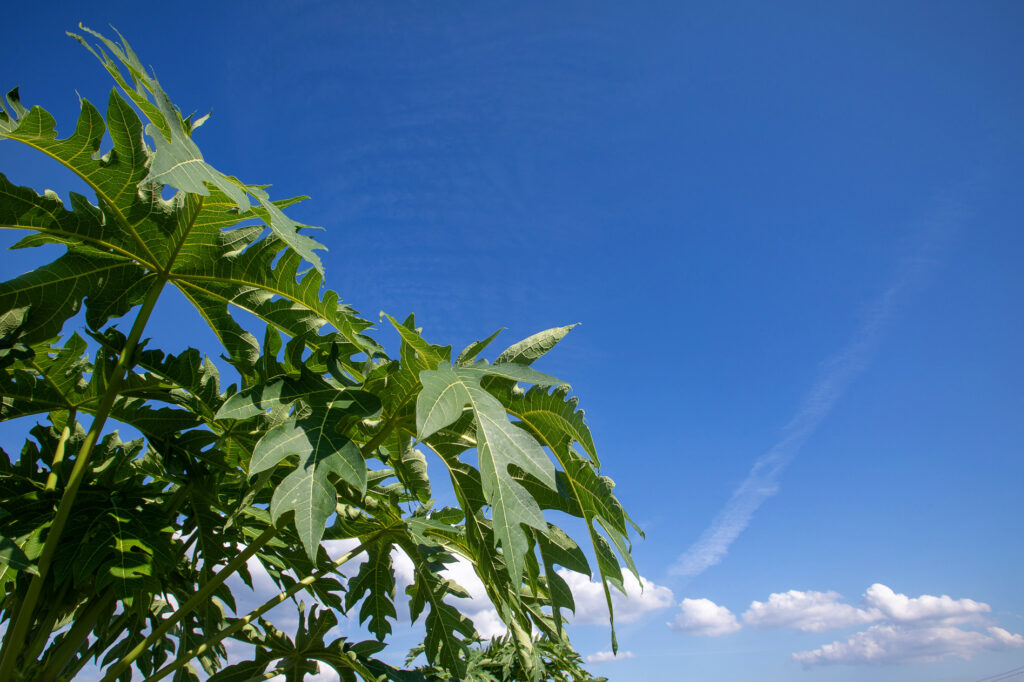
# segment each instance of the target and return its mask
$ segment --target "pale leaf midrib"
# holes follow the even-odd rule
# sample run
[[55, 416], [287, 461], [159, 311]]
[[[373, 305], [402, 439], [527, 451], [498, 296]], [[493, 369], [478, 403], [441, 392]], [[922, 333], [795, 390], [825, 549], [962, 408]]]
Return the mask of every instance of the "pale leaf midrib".
[[156, 269], [153, 264], [139, 258], [139, 255], [126, 250], [122, 247], [98, 238], [86, 236], [81, 234], [32, 225], [6, 224], [0, 224], [0, 229], [15, 229], [33, 231], [67, 238], [106, 248], [139, 264], [152, 270]]
[[276, 324], [260, 315], [251, 308], [240, 305], [234, 300], [203, 287], [199, 283], [192, 281], [222, 283], [240, 287], [245, 286], [263, 290], [272, 294], [280, 296], [284, 299], [297, 304], [314, 314], [331, 326], [334, 330], [356, 346], [362, 349], [362, 344], [355, 338], [336, 326], [333, 321], [323, 316], [321, 310], [313, 307], [307, 302], [277, 288], [233, 278], [220, 278], [208, 275], [181, 274], [172, 272], [169, 276], [170, 280], [182, 289], [186, 286], [190, 286], [213, 298], [217, 299], [253, 314], [271, 324]]
[[[142, 237], [127, 220], [108, 195], [87, 175], [81, 172], [69, 163], [44, 148], [34, 144], [27, 140], [7, 134], [0, 134], [0, 136], [19, 141], [48, 156], [75, 173], [79, 177], [93, 190], [122, 225], [133, 237], [153, 263], [157, 261], [154, 254], [150, 251]], [[59, 143], [67, 140], [54, 140]], [[75, 156], [81, 155], [81, 149]]]

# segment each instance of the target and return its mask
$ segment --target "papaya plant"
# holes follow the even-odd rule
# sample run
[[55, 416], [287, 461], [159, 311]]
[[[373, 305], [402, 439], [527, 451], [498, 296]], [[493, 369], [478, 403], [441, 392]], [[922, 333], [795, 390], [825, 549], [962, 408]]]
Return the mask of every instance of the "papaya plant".
[[[562, 622], [574, 599], [556, 567], [593, 575], [587, 553], [544, 512], [555, 510], [581, 519], [612, 616], [610, 588], [622, 589], [622, 565], [636, 573], [630, 554], [631, 521], [602, 473], [591, 434], [567, 384], [531, 367], [571, 330], [569, 326], [543, 331], [482, 360], [496, 333], [460, 351], [427, 342], [411, 314], [402, 322], [382, 315], [401, 340], [394, 358], [371, 336], [372, 325], [325, 288], [319, 243], [285, 212], [300, 199], [271, 200], [264, 186], [246, 184], [206, 163], [193, 137], [206, 119], [183, 115], [122, 37], [118, 43], [81, 26], [83, 35], [70, 34], [95, 55], [114, 80], [104, 115], [85, 98], [72, 135], [58, 138], [54, 118], [38, 105], [27, 109], [15, 88], [0, 105], [0, 139], [33, 147], [76, 174], [96, 196], [41, 194], [0, 174], [0, 227], [27, 232], [13, 249], [54, 246], [61, 252], [53, 261], [0, 284], [0, 419], [31, 425], [20, 453], [0, 452], [0, 617], [5, 625], [0, 662], [0, 682], [71, 680], [89, 664], [102, 668], [103, 680], [199, 680], [199, 667], [212, 682], [304, 676], [324, 663], [346, 680], [461, 679], [480, 658], [474, 624], [453, 605], [466, 592], [443, 572], [454, 561], [469, 561], [509, 632], [502, 651], [514, 651], [517, 660], [500, 663], [518, 679], [539, 680], [552, 651], [571, 651]], [[223, 346], [220, 363], [194, 349], [160, 349], [146, 331], [163, 292], [176, 288]], [[402, 601], [412, 622], [424, 621], [424, 667], [403, 670], [380, 660]], [[252, 587], [252, 561], [267, 572], [281, 592], [251, 612], [241, 613], [227, 579], [234, 575]], [[263, 618], [268, 610], [289, 600], [299, 610], [299, 631], [289, 636]], [[425, 451], [450, 482], [457, 506], [434, 504]], [[340, 617], [354, 619], [373, 637], [364, 641], [326, 638]], [[415, 576], [402, 599], [396, 592], [395, 553], [409, 557]], [[227, 639], [252, 646], [251, 660], [228, 660]], [[326, 541], [346, 541], [352, 550], [331, 558]], [[338, 569], [358, 558], [363, 563], [349, 580]], [[122, 441], [125, 426], [141, 437]]]
[[[522, 652], [513, 637], [506, 635], [492, 639], [483, 646], [470, 649], [463, 682], [503, 682], [507, 680], [529, 679], [523, 664]], [[582, 667], [582, 657], [564, 640], [555, 640], [542, 636], [533, 640], [531, 670], [539, 673], [539, 679], [545, 682], [575, 682], [582, 679], [591, 682], [608, 682], [606, 677], [594, 677]], [[455, 680], [449, 671], [432, 666], [419, 669], [433, 680]], [[405, 663], [410, 666], [422, 651], [421, 646], [412, 649]]]

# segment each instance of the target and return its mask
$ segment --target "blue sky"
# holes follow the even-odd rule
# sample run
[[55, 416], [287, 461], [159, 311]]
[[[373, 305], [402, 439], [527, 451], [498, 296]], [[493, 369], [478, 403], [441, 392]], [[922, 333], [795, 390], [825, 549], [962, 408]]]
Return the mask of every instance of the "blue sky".
[[[180, 107], [214, 114], [196, 136], [209, 162], [252, 183], [273, 183], [272, 196], [311, 195], [294, 215], [323, 227], [328, 284], [368, 317], [415, 312], [428, 340], [460, 346], [505, 326], [508, 343], [550, 326], [582, 322], [540, 368], [573, 383], [619, 496], [648, 534], [634, 552], [649, 589], [629, 607], [618, 641], [633, 657], [590, 666], [610, 679], [971, 681], [1024, 665], [1024, 553], [1020, 490], [1024, 482], [1023, 231], [1024, 199], [1024, 5], [1014, 2], [701, 3], [211, 3], [181, 8], [110, 2], [85, 7], [55, 2], [7, 7], [0, 87], [21, 86], [22, 101], [47, 107], [67, 133], [77, 113], [76, 93], [102, 104], [111, 85], [102, 69], [64, 32], [82, 23], [122, 30]], [[64, 190], [70, 180], [51, 164], [9, 144], [0, 144], [0, 168], [18, 183]], [[153, 332], [168, 345], [213, 346], [171, 300]], [[578, 622], [573, 637], [585, 656], [609, 649], [607, 628]], [[0, 260], [0, 276], [14, 276], [28, 260]]]

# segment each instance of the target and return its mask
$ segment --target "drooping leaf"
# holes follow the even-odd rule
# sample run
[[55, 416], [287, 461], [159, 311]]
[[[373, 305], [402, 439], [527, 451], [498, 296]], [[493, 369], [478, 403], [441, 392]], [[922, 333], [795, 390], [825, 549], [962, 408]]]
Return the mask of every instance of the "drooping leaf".
[[544, 442], [553, 448], [565, 439], [579, 444], [590, 458], [595, 466], [600, 467], [600, 463], [590, 430], [584, 420], [584, 412], [577, 409], [578, 399], [574, 397], [568, 397], [567, 387], [558, 387], [551, 392], [542, 386], [534, 386], [524, 392], [520, 391], [511, 391], [503, 402], [508, 412], [520, 419], [542, 438]]
[[[631, 555], [628, 536], [631, 521], [614, 494], [614, 484], [598, 472], [599, 461], [589, 429], [585, 424], [582, 411], [576, 409], [576, 398], [566, 398], [566, 390], [559, 388], [549, 392], [537, 386], [525, 391], [512, 390], [500, 393], [509, 412], [521, 419], [523, 424], [553, 451], [563, 470], [558, 473], [557, 493], [553, 494], [549, 487], [528, 474], [520, 481], [544, 508], [556, 509], [584, 519], [598, 560], [598, 566], [611, 620], [612, 616], [610, 585], [623, 590], [621, 569], [609, 542], [615, 547], [628, 569], [640, 578]], [[590, 459], [582, 457], [573, 446], [578, 443]]]
[[367, 550], [368, 559], [361, 566], [356, 576], [350, 580], [346, 600], [346, 609], [350, 609], [363, 598], [363, 603], [360, 609], [359, 622], [366, 624], [368, 630], [382, 642], [392, 629], [388, 619], [395, 619], [397, 615], [393, 601], [395, 594], [395, 578], [390, 551], [390, 545], [378, 543]]
[[558, 380], [520, 366], [476, 364], [470, 367], [452, 367], [443, 363], [436, 370], [425, 370], [419, 373], [423, 388], [417, 401], [417, 423], [418, 439], [425, 440], [442, 428], [456, 421], [467, 406], [473, 410], [477, 427], [477, 449], [484, 496], [493, 509], [495, 539], [503, 547], [508, 573], [515, 582], [521, 574], [528, 542], [522, 524], [544, 531], [546, 523], [537, 502], [508, 472], [513, 464], [553, 489], [556, 484], [554, 467], [536, 440], [529, 434], [511, 423], [502, 404], [480, 386], [480, 379], [489, 374], [538, 383], [561, 384]]
[[424, 641], [425, 653], [429, 662], [452, 672], [457, 678], [461, 678], [466, 668], [466, 639], [471, 637], [475, 632], [472, 622], [455, 608], [444, 600], [450, 589], [447, 581], [440, 577], [427, 563], [414, 554], [413, 559], [416, 565], [415, 582], [406, 589], [411, 598], [411, 617], [415, 622], [424, 605], [429, 604], [430, 609], [425, 622], [426, 636]]
[[552, 613], [556, 632], [561, 632], [562, 628], [561, 609], [568, 609], [575, 612], [575, 603], [572, 593], [564, 579], [557, 573], [554, 567], [558, 565], [589, 577], [591, 573], [586, 557], [575, 542], [564, 531], [550, 523], [546, 534], [535, 534], [543, 563], [548, 590], [548, 597], [551, 603]]

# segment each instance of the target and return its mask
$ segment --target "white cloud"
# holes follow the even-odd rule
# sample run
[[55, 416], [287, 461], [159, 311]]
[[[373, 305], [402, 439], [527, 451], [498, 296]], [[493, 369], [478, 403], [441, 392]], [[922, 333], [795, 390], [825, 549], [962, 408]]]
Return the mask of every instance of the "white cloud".
[[318, 673], [312, 676], [305, 677], [305, 682], [340, 682], [339, 674], [331, 667], [321, 662], [318, 662]]
[[[845, 641], [838, 640], [817, 649], [795, 653], [792, 659], [807, 667], [824, 664], [926, 662], [954, 658], [969, 658], [979, 651], [1024, 647], [1024, 636], [996, 627], [984, 616], [993, 610], [988, 604], [970, 599], [955, 599], [947, 595], [908, 597], [878, 582], [866, 589], [861, 606], [844, 603], [839, 593], [795, 590], [771, 594], [766, 602], [754, 601], [742, 616], [744, 624], [758, 628], [792, 628], [806, 632], [821, 632], [825, 630], [872, 624], [866, 630], [853, 634]], [[680, 604], [681, 611], [669, 625], [674, 630], [696, 635], [719, 636], [740, 630], [740, 625], [730, 610], [707, 599], [685, 599]], [[988, 625], [983, 631], [978, 625]]]
[[616, 654], [609, 651], [599, 651], [585, 657], [585, 663], [602, 663], [634, 658], [635, 658], [635, 654], [630, 651], [621, 651]]
[[865, 631], [856, 633], [845, 642], [836, 641], [814, 650], [795, 653], [792, 658], [806, 667], [823, 664], [841, 663], [846, 664], [871, 663], [927, 662], [953, 658], [969, 659], [980, 650], [999, 650], [1024, 646], [1024, 636], [1013, 634], [999, 627], [990, 627], [984, 632], [973, 631], [946, 625], [913, 627], [886, 624], [872, 626]]
[[[617, 623], [630, 623], [640, 621], [650, 612], [670, 607], [674, 601], [671, 589], [656, 584], [644, 578], [639, 581], [630, 572], [624, 572], [623, 585], [626, 591], [625, 596], [614, 588], [611, 588], [615, 619]], [[607, 625], [608, 621], [608, 611], [604, 589], [600, 581], [593, 581], [585, 575], [565, 569], [559, 569], [558, 573], [567, 583], [573, 594], [575, 605], [575, 614], [570, 613], [566, 614], [571, 623]]]
[[826, 664], [925, 662], [954, 658], [967, 659], [982, 650], [1014, 648], [1024, 646], [1024, 637], [992, 625], [983, 631], [956, 626], [968, 623], [985, 623], [983, 615], [992, 611], [988, 604], [970, 599], [954, 599], [948, 595], [911, 597], [897, 592], [878, 582], [865, 591], [862, 607], [843, 603], [837, 592], [797, 591], [771, 594], [767, 602], [754, 601], [743, 615], [744, 623], [760, 628], [794, 628], [808, 633], [872, 623], [868, 629], [854, 634], [845, 641], [836, 641], [816, 649], [793, 654], [793, 660], [807, 666]]
[[680, 604], [681, 613], [677, 614], [674, 620], [668, 624], [671, 629], [693, 635], [715, 637], [735, 632], [741, 628], [736, 618], [727, 607], [716, 605], [711, 599], [684, 599]]
[[910, 622], [926, 620], [937, 620], [947, 624], [977, 620], [981, 614], [990, 612], [991, 608], [988, 604], [968, 599], [953, 599], [946, 595], [939, 596], [925, 595], [915, 598], [896, 593], [889, 587], [876, 583], [869, 587], [865, 594], [865, 602], [879, 611], [884, 620], [896, 622]]
[[395, 572], [396, 588], [396, 594], [404, 594], [405, 588], [414, 582], [415, 574], [415, 569], [412, 560], [402, 551], [398, 549], [394, 549], [391, 554], [393, 568]]
[[790, 590], [784, 593], [772, 593], [767, 602], [753, 601], [742, 617], [745, 623], [758, 628], [768, 628], [791, 627], [807, 632], [820, 632], [825, 630], [865, 624], [878, 621], [880, 614], [877, 610], [865, 610], [840, 602], [841, 595], [833, 591], [826, 592]]
[[841, 595], [833, 591], [825, 592], [791, 590], [786, 593], [772, 593], [767, 602], [753, 601], [743, 616], [744, 623], [760, 628], [775, 628], [790, 627], [809, 633], [871, 623], [928, 623], [932, 625], [950, 625], [982, 620], [982, 615], [991, 611], [989, 604], [969, 599], [954, 599], [946, 595], [939, 596], [925, 595], [912, 598], [894, 591], [886, 585], [875, 583], [868, 588], [863, 596], [864, 608], [840, 602]]

